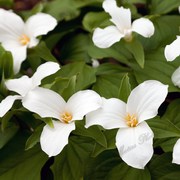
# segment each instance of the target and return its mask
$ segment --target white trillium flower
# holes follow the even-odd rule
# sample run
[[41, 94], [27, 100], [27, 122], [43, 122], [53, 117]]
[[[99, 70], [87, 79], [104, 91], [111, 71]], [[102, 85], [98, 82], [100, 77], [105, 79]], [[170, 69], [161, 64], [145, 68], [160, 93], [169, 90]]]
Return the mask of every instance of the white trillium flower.
[[180, 139], [178, 139], [174, 146], [173, 151], [173, 161], [172, 162], [180, 165]]
[[22, 99], [26, 96], [28, 92], [41, 84], [41, 80], [46, 77], [56, 72], [60, 69], [59, 64], [52, 62], [47, 62], [39, 66], [33, 76], [30, 79], [29, 77], [25, 75], [17, 79], [13, 79], [9, 80], [6, 81], [5, 84], [8, 90], [13, 91], [19, 94], [20, 95], [12, 95], [8, 96], [3, 100], [1, 101], [0, 106], [0, 117], [3, 117], [11, 108], [15, 100]]
[[103, 98], [103, 103], [102, 108], [90, 113], [86, 117], [86, 127], [93, 125], [100, 125], [106, 129], [120, 128], [117, 133], [116, 138], [116, 146], [119, 152], [121, 158], [129, 165], [135, 168], [143, 169], [148, 162], [151, 158], [153, 154], [153, 138], [154, 134], [148, 125], [145, 121], [154, 117], [157, 115], [159, 107], [164, 100], [167, 95], [168, 91], [168, 86], [163, 84], [158, 81], [153, 80], [149, 80], [142, 83], [132, 90], [131, 94], [128, 98], [127, 103], [115, 98], [107, 99]]
[[165, 52], [165, 56], [167, 60], [168, 61], [172, 61], [176, 59], [180, 54], [180, 36], [177, 36], [176, 40], [173, 41], [170, 45], [166, 45], [165, 50], [164, 54]]
[[122, 7], [118, 7], [115, 0], [104, 0], [103, 5], [104, 10], [111, 15], [111, 20], [114, 25], [109, 26], [104, 29], [98, 28], [96, 28], [93, 34], [93, 41], [96, 46], [102, 48], [107, 48], [117, 42], [122, 38], [127, 39], [125, 40], [129, 41], [132, 39], [132, 32], [135, 32], [147, 38], [147, 37], [151, 37], [154, 33], [154, 26], [153, 24], [149, 19], [145, 18], [140, 18], [136, 20], [131, 24], [131, 14], [130, 9], [126, 9]]
[[174, 85], [179, 87], [180, 89], [180, 67], [176, 69], [172, 75], [172, 77], [171, 78]]
[[70, 134], [75, 128], [75, 120], [83, 120], [84, 115], [101, 107], [102, 101], [101, 97], [95, 92], [91, 90], [80, 91], [71, 96], [67, 102], [63, 99], [60, 95], [53, 91], [48, 89], [38, 87], [28, 93], [28, 94], [23, 100], [23, 106], [29, 110], [36, 113], [42, 117], [51, 117], [56, 119], [59, 121], [53, 121], [54, 128], [49, 127], [49, 125], [45, 125], [42, 132], [40, 139], [40, 144], [43, 151], [50, 156], [55, 156], [61, 152], [64, 147], [68, 142], [68, 138]]
[[50, 31], [54, 29], [57, 24], [57, 22], [55, 18], [54, 18], [50, 15], [43, 13], [38, 13], [29, 17], [29, 19], [25, 22], [21, 19], [22, 18], [11, 11], [3, 10], [5, 9], [0, 9], [0, 41], [5, 49], [11, 52], [14, 60], [14, 73], [18, 73], [22, 62], [26, 59], [27, 53], [27, 48], [30, 48], [35, 46], [40, 42], [37, 38], [38, 36], [47, 34]]

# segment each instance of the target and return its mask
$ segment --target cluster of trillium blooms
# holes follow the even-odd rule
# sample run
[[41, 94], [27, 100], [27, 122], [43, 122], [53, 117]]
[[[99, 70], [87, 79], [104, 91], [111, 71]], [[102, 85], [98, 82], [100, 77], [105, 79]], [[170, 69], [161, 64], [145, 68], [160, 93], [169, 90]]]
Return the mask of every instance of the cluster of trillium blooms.
[[[18, 95], [10, 95], [0, 102], [0, 117], [3, 117], [12, 107], [15, 100], [21, 100], [23, 106], [30, 111], [39, 114], [42, 118], [49, 117], [53, 118], [53, 128], [48, 125], [45, 125], [41, 134], [40, 143], [42, 150], [49, 155], [49, 157], [58, 155], [68, 142], [68, 138], [70, 134], [75, 128], [75, 120], [81, 120], [85, 117], [85, 128], [94, 125], [100, 125], [105, 129], [111, 129], [118, 128], [115, 140], [117, 149], [121, 158], [129, 165], [136, 168], [143, 169], [145, 165], [149, 162], [153, 154], [153, 132], [145, 121], [154, 117], [157, 115], [159, 106], [164, 102], [168, 92], [168, 85], [165, 85], [158, 81], [154, 80], [148, 80], [140, 84], [135, 88], [131, 92], [126, 103], [119, 99], [115, 98], [106, 99], [99, 96], [94, 90], [84, 90], [77, 92], [71, 96], [67, 102], [57, 93], [49, 89], [39, 87], [42, 79], [60, 70], [60, 66], [56, 63], [52, 62], [46, 62], [38, 67], [35, 73], [31, 78], [25, 75], [17, 79], [6, 80], [5, 85], [8, 90], [18, 93]], [[36, 38], [40, 35], [43, 35], [54, 29], [57, 23], [55, 19], [49, 15], [44, 13], [39, 13], [32, 16], [24, 23], [20, 17], [11, 11], [0, 9], [0, 41], [5, 49], [11, 52], [14, 59], [14, 72], [18, 73], [22, 62], [26, 59], [26, 49], [38, 44], [39, 40]], [[131, 24], [131, 11], [122, 7], [118, 7], [115, 0], [104, 0], [103, 7], [106, 12], [110, 14], [112, 23], [114, 24], [103, 29], [99, 28], [95, 29], [93, 36], [93, 41], [95, 45], [101, 48], [105, 48], [109, 47], [123, 38], [129, 42], [132, 38], [132, 32], [136, 32], [145, 37], [151, 37], [154, 33], [154, 25], [148, 18], [141, 18], [136, 20]], [[176, 40], [165, 48], [165, 57], [171, 61], [180, 55], [180, 39], [178, 36]], [[180, 165], [180, 140], [178, 140], [173, 149], [173, 162]], [[177, 69], [173, 76], [176, 85], [180, 86], [180, 69]], [[142, 141], [141, 139], [145, 134], [146, 138]]]

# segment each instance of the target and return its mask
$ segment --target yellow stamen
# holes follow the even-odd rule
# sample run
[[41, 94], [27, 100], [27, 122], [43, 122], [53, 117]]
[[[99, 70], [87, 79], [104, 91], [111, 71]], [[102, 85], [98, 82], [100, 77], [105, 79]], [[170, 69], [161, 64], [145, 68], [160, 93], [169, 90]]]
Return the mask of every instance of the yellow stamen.
[[68, 112], [64, 112], [64, 113], [60, 115], [60, 119], [65, 123], [69, 123], [72, 119], [72, 115]]
[[130, 116], [129, 112], [125, 118], [126, 122], [129, 127], [136, 127], [138, 123], [138, 122], [137, 118], [135, 114], [131, 115]]
[[30, 38], [26, 35], [24, 34], [20, 36], [19, 41], [21, 45], [26, 45], [30, 42]]

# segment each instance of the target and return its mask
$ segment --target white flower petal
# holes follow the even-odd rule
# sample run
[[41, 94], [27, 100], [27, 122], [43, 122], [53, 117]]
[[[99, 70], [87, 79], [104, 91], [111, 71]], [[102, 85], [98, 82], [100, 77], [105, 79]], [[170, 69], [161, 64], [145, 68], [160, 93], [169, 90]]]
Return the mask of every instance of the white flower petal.
[[8, 96], [3, 100], [1, 101], [0, 106], [0, 117], [3, 117], [11, 108], [15, 100], [21, 99], [21, 96], [15, 95], [13, 96]]
[[173, 159], [172, 163], [180, 164], [180, 139], [178, 139], [174, 146], [173, 151]]
[[36, 38], [31, 36], [30, 39], [30, 41], [27, 45], [28, 48], [31, 48], [35, 46], [39, 43], [39, 39]]
[[180, 67], [176, 69], [172, 75], [171, 80], [172, 78], [172, 82], [174, 83], [174, 85], [179, 87], [180, 89]]
[[25, 24], [26, 28], [26, 30], [27, 34], [31, 37], [36, 37], [38, 36], [47, 34], [48, 32], [54, 29], [57, 24], [57, 20], [55, 18], [48, 14], [43, 13], [40, 13], [36, 14], [30, 17], [29, 18], [26, 22]]
[[11, 52], [13, 57], [13, 59], [14, 61], [13, 60], [14, 72], [15, 74], [19, 72], [21, 64], [26, 58], [27, 54], [27, 48], [26, 46], [22, 46], [18, 41], [6, 40], [8, 41], [4, 41], [2, 44], [2, 45], [6, 50]]
[[112, 18], [111, 20], [118, 28], [120, 30], [123, 32], [124, 29], [130, 29], [131, 27], [131, 13], [130, 9], [126, 9], [122, 7], [118, 7], [115, 0], [105, 0], [103, 3], [103, 7], [105, 11], [109, 13]]
[[101, 107], [102, 103], [102, 99], [95, 91], [89, 90], [83, 90], [85, 91], [80, 91], [72, 95], [67, 102], [67, 107], [66, 107], [69, 112], [72, 113], [72, 120], [79, 120], [83, 119], [84, 116], [88, 113], [97, 109]]
[[29, 92], [22, 100], [23, 106], [29, 110], [38, 114], [42, 117], [50, 117], [58, 119], [60, 119], [60, 114], [62, 110], [63, 112], [66, 103], [62, 97], [60, 95], [53, 91], [48, 89], [37, 87], [36, 88]]
[[100, 48], [107, 48], [114, 44], [115, 43], [119, 41], [120, 41], [121, 38], [125, 36], [124, 35], [120, 33], [118, 29], [114, 26], [109, 26], [104, 29], [98, 28], [96, 28], [93, 34], [93, 37], [92, 38], [95, 45]]
[[46, 77], [57, 72], [60, 68], [59, 64], [54, 62], [47, 62], [43, 64], [38, 67], [36, 71], [32, 77], [33, 84], [36, 86], [40, 85], [41, 84], [41, 80]]
[[22, 96], [25, 96], [28, 91], [32, 88], [32, 82], [31, 78], [30, 78], [27, 76], [23, 76], [17, 79], [15, 79], [7, 80], [5, 83], [5, 84], [7, 88], [8, 89], [12, 91], [16, 92]]
[[134, 89], [132, 91], [128, 99], [127, 106], [127, 112], [133, 115], [133, 114], [137, 116], [138, 120], [139, 123], [143, 121], [154, 117], [157, 115], [159, 106], [162, 104], [166, 97], [168, 92], [168, 85], [165, 85], [158, 81], [154, 80], [147, 80], [140, 84]]
[[124, 127], [128, 127], [124, 119], [126, 115], [126, 104], [122, 101], [118, 99], [114, 98], [108, 99], [102, 98], [103, 102], [102, 107], [97, 110], [90, 113], [86, 115], [86, 128], [93, 125], [100, 125], [106, 129], [110, 129]]
[[75, 123], [73, 122], [69, 124], [62, 123], [59, 121], [53, 121], [54, 127], [55, 128], [52, 128], [47, 125], [44, 127], [40, 138], [40, 144], [42, 149], [49, 157], [54, 156], [55, 156], [61, 152], [66, 144], [68, 144], [68, 138], [72, 130], [73, 131], [75, 128]]
[[0, 9], [0, 42], [3, 42], [11, 40], [17, 41], [19, 36], [22, 34], [24, 27], [24, 23], [22, 19], [17, 15], [11, 11], [6, 10], [2, 9]]
[[166, 46], [165, 49], [165, 53], [164, 51], [165, 54], [165, 58], [166, 56], [167, 61], [172, 61], [177, 57], [180, 55], [180, 36], [177, 36], [177, 39], [172, 42], [171, 44]]
[[137, 126], [138, 127], [131, 128], [127, 128], [119, 129], [117, 134], [116, 137], [116, 145], [118, 149], [120, 156], [129, 166], [140, 169], [144, 169], [144, 166], [148, 163], [151, 158], [153, 154], [153, 133], [149, 126], [148, 126], [146, 122], [142, 122], [142, 123]]
[[133, 20], [132, 27], [132, 31], [136, 32], [141, 35], [147, 38], [152, 36], [154, 33], [155, 29], [153, 24], [149, 19], [145, 18], [140, 18], [138, 19], [134, 21]]

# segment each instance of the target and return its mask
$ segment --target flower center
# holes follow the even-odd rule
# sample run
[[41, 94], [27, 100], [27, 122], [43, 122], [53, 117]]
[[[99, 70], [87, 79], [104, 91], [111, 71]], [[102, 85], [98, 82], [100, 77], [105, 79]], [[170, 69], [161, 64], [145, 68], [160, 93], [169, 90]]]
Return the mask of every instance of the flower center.
[[20, 36], [19, 41], [21, 45], [26, 45], [30, 42], [30, 38], [26, 35], [24, 34]]
[[128, 113], [126, 117], [125, 118], [126, 122], [129, 127], [136, 127], [138, 123], [138, 122], [137, 118], [135, 114], [132, 114], [132, 115]]
[[125, 37], [124, 35], [124, 40], [128, 42], [132, 42], [131, 41], [133, 37], [132, 36], [132, 31], [130, 29], [126, 29], [125, 31], [124, 29], [124, 33]]
[[69, 123], [72, 119], [72, 115], [68, 112], [65, 112], [60, 115], [61, 120], [65, 123]]

